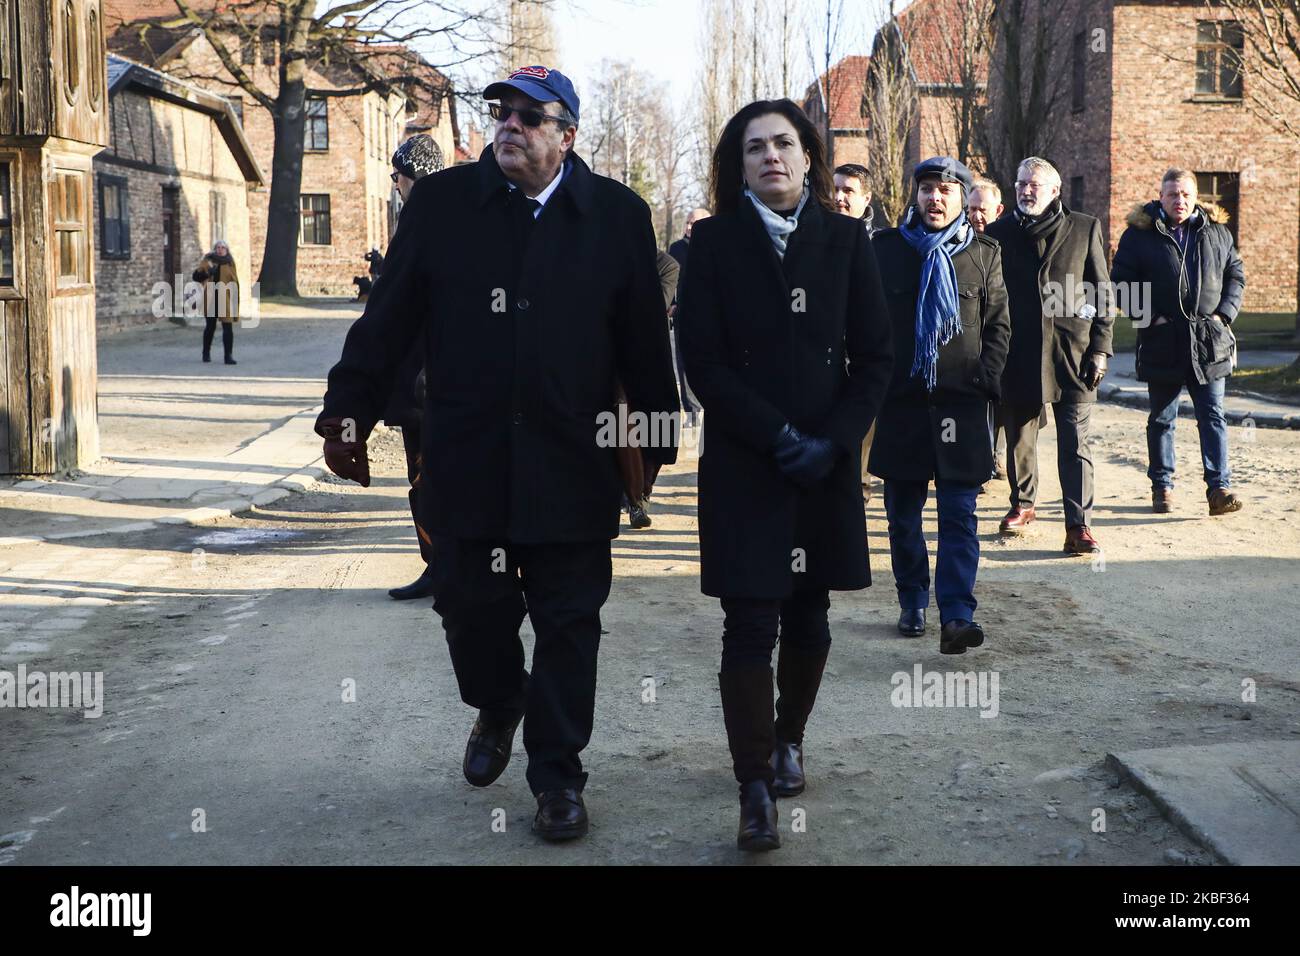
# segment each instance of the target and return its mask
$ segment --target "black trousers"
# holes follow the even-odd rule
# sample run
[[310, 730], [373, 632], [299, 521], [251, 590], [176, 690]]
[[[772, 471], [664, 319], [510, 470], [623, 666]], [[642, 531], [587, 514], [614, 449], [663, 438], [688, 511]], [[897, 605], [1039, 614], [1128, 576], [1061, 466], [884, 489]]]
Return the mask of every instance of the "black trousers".
[[[211, 348], [215, 333], [216, 326], [220, 320], [215, 316], [210, 316], [205, 318], [205, 326], [203, 334], [203, 355], [210, 355]], [[232, 356], [233, 342], [233, 322], [221, 322], [222, 330], [222, 340], [224, 355], [228, 358]]]
[[[1067, 528], [1090, 524], [1094, 500], [1094, 467], [1088, 439], [1093, 403], [1051, 403], [1057, 431], [1057, 464]], [[1009, 452], [1007, 464], [1011, 506], [1036, 506], [1038, 495], [1037, 443], [1040, 426], [1045, 423], [1045, 407], [1008, 405], [1003, 410]]]
[[678, 334], [675, 329], [672, 336], [672, 345], [679, 386], [679, 395], [682, 411], [687, 415], [694, 415], [699, 409], [698, 401], [689, 388], [686, 379], [683, 355], [678, 343]]
[[408, 495], [408, 499], [422, 559], [427, 566], [432, 564], [434, 548], [433, 538], [419, 525], [419, 496], [421, 492], [421, 425], [418, 421], [400, 425], [403, 442], [407, 468], [408, 481], [411, 485]]
[[721, 665], [723, 671], [771, 664], [772, 654], [778, 640], [799, 645], [810, 651], [829, 647], [831, 640], [828, 623], [829, 593], [823, 590], [795, 591], [787, 600], [772, 600], [741, 598], [721, 598], [721, 604], [724, 614], [723, 647]]
[[[434, 610], [440, 615], [463, 701], [499, 721], [524, 713], [523, 738], [528, 757], [527, 779], [534, 794], [557, 789], [582, 789], [587, 779], [579, 755], [591, 738], [593, 722], [601, 609], [609, 594], [612, 576], [611, 541], [522, 545], [502, 542], [441, 539], [436, 571]], [[526, 613], [535, 633], [531, 676], [525, 671], [524, 650], [518, 631]]]

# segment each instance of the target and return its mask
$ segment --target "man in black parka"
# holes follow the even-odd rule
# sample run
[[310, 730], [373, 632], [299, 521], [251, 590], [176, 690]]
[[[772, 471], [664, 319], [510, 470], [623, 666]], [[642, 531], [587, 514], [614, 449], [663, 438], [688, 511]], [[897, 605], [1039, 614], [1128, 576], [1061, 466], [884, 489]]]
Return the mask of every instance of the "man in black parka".
[[1065, 208], [1060, 199], [1061, 176], [1047, 160], [1029, 156], [1018, 167], [1014, 210], [987, 227], [986, 234], [1000, 243], [1012, 324], [1011, 346], [1002, 382], [1003, 418], [1007, 433], [1010, 509], [1001, 524], [1002, 533], [1021, 534], [1035, 519], [1038, 488], [1037, 443], [1040, 419], [1046, 405], [1052, 405], [1057, 433], [1057, 467], [1062, 487], [1066, 529], [1065, 552], [1084, 555], [1101, 550], [1089, 527], [1094, 498], [1094, 468], [1088, 439], [1097, 392], [1112, 353], [1113, 302], [1100, 224], [1096, 218]]
[[1220, 207], [1198, 204], [1195, 173], [1174, 167], [1163, 176], [1160, 198], [1131, 211], [1113, 262], [1112, 280], [1135, 287], [1144, 282], [1151, 293], [1145, 316], [1141, 316], [1136, 361], [1137, 378], [1147, 383], [1150, 401], [1147, 434], [1153, 509], [1158, 514], [1171, 512], [1175, 462], [1174, 433], [1181, 391], [1185, 385], [1192, 399], [1198, 425], [1209, 514], [1219, 516], [1241, 510], [1241, 499], [1231, 492], [1227, 426], [1222, 410], [1226, 379], [1232, 371], [1234, 340], [1229, 327], [1240, 311], [1245, 283], [1244, 267]]
[[929, 558], [922, 530], [922, 510], [933, 478], [938, 511], [938, 551], [934, 584], [941, 622], [940, 651], [957, 654], [983, 643], [984, 633], [973, 617], [977, 606], [974, 591], [979, 553], [976, 499], [992, 468], [991, 403], [997, 400], [1010, 337], [1010, 323], [998, 244], [977, 232], [965, 217], [965, 200], [974, 180], [968, 168], [951, 157], [935, 157], [916, 166], [917, 198], [900, 227], [882, 230], [872, 242], [889, 301], [895, 360], [889, 391], [879, 416], [869, 471], [883, 479], [892, 561], [900, 608], [899, 631], [906, 636], [917, 637], [925, 632], [930, 589]]
[[[589, 824], [581, 794], [587, 777], [579, 757], [592, 732], [601, 610], [612, 584], [611, 541], [618, 533], [622, 487], [614, 448], [603, 446], [604, 422], [614, 410], [617, 381], [637, 411], [675, 421], [679, 409], [662, 298], [655, 270], [655, 241], [647, 204], [621, 184], [594, 174], [573, 150], [580, 104], [571, 84], [559, 71], [532, 65], [485, 89], [495, 122], [494, 141], [475, 164], [449, 168], [416, 182], [389, 249], [382, 280], [347, 336], [341, 361], [332, 370], [317, 430], [325, 439], [325, 461], [337, 475], [369, 484], [364, 440], [383, 409], [395, 372], [411, 349], [423, 351], [427, 376], [424, 416], [421, 525], [448, 542], [438, 558], [436, 600], [463, 700], [480, 711], [465, 752], [464, 774], [472, 785], [487, 786], [505, 770], [516, 728], [522, 718], [528, 782], [539, 803], [533, 830], [550, 841], [581, 836]], [[648, 478], [676, 457], [675, 432], [644, 451]], [[531, 677], [526, 670], [519, 628], [526, 613], [536, 634]]]

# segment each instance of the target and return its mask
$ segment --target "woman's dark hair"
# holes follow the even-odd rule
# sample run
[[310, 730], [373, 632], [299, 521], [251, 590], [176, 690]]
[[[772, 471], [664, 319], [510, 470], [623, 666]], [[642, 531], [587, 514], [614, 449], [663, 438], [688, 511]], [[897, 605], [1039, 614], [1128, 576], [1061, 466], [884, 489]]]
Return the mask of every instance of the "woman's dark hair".
[[742, 151], [745, 129], [753, 119], [775, 113], [788, 120], [797, 132], [801, 148], [810, 155], [808, 175], [812, 199], [834, 212], [833, 181], [826, 160], [826, 149], [820, 133], [800, 107], [789, 99], [755, 101], [745, 106], [726, 123], [713, 154], [710, 177], [710, 190], [713, 197], [715, 213], [725, 213], [738, 209], [743, 193], [743, 170]]

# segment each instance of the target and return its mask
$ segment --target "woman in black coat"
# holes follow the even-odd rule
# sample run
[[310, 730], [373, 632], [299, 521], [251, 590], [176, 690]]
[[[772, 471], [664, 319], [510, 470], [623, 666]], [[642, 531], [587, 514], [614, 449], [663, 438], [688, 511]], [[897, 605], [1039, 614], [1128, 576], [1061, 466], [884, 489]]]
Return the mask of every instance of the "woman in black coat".
[[[680, 330], [687, 377], [706, 412], [699, 469], [699, 521], [703, 593], [720, 598], [725, 617], [720, 682], [725, 724], [741, 797], [739, 847], [755, 851], [779, 846], [774, 797], [798, 794], [804, 787], [802, 739], [829, 650], [828, 591], [862, 589], [870, 584], [860, 473], [860, 445], [881, 403], [892, 367], [887, 305], [867, 235], [858, 221], [834, 214], [831, 180], [820, 135], [794, 102], [780, 100], [750, 103], [727, 123], [714, 153], [711, 183], [717, 214], [694, 226], [690, 262], [682, 277]], [[771, 658], [780, 631], [775, 718]]]

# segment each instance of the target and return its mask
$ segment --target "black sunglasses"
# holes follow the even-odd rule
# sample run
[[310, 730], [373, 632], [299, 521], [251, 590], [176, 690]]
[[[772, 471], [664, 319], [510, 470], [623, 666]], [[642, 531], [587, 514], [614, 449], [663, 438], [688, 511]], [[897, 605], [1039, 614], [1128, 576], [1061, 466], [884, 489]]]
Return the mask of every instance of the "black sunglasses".
[[528, 128], [538, 128], [544, 120], [550, 120], [563, 125], [569, 125], [564, 117], [550, 115], [538, 109], [532, 108], [519, 109], [499, 103], [491, 103], [488, 109], [493, 120], [500, 122], [506, 121], [513, 115], [517, 115], [522, 123]]

